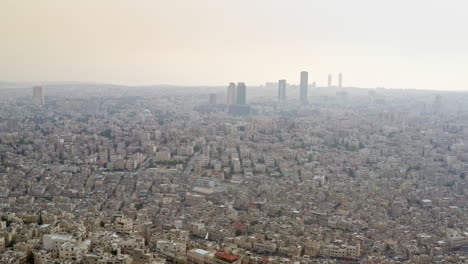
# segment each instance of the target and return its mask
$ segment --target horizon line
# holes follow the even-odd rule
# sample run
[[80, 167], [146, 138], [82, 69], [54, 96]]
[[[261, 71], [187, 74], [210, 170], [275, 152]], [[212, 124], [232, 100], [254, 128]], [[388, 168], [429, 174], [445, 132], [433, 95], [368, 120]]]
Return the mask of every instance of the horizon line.
[[[206, 85], [174, 84], [142, 84], [140, 85], [122, 84], [93, 81], [4, 81], [0, 80], [0, 89], [26, 89], [31, 88], [34, 86], [44, 86], [46, 87], [52, 85], [56, 86], [61, 85], [71, 85], [75, 84], [80, 85], [97, 85], [118, 86], [130, 88], [141, 87], [156, 87], [160, 86], [175, 87], [200, 87], [215, 88], [228, 87], [229, 82], [226, 83], [226, 85]], [[446, 92], [468, 92], [468, 89], [464, 90], [442, 90], [431, 88], [401, 88], [380, 86], [372, 87], [344, 86], [340, 89], [363, 89], [374, 90], [378, 89], [391, 90], [414, 90], [423, 91]], [[247, 85], [247, 87], [265, 87], [265, 84], [270, 83], [275, 83], [277, 82], [266, 81], [262, 84], [252, 85]], [[317, 86], [314, 88], [331, 88], [335, 89], [340, 88], [336, 85], [330, 86]], [[2, 85], [7, 85], [9, 84], [18, 86], [25, 85], [29, 85], [22, 87], [2, 87]], [[299, 83], [287, 83], [290, 85], [299, 86]]]

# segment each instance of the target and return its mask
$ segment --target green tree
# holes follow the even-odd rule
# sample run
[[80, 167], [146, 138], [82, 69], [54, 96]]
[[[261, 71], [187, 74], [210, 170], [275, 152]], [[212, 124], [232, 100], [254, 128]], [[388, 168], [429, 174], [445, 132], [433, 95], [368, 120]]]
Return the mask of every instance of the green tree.
[[31, 220], [23, 220], [23, 223], [27, 225], [35, 222]]
[[139, 203], [135, 204], [135, 209], [139, 211], [140, 210], [143, 208], [143, 204], [142, 203]]
[[351, 151], [357, 151], [358, 149], [355, 145], [351, 145], [351, 147], [350, 145], [348, 150]]
[[43, 221], [42, 212], [40, 212], [39, 217], [37, 223], [39, 225], [43, 225]]
[[9, 227], [11, 225], [12, 221], [8, 219], [4, 216], [2, 216], [1, 220], [5, 222], [6, 222], [6, 226]]
[[15, 239], [13, 239], [4, 247], [8, 248], [12, 248], [16, 243]]
[[112, 132], [111, 129], [107, 129], [98, 134], [101, 136], [106, 137], [110, 139], [111, 137]]
[[26, 261], [28, 264], [32, 264], [36, 263], [34, 261], [34, 254], [31, 250], [27, 256]]

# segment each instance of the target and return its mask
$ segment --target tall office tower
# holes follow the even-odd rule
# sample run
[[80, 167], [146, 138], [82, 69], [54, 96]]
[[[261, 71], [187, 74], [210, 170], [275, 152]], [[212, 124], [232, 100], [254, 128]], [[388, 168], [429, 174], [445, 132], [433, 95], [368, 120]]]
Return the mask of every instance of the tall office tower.
[[44, 100], [43, 89], [41, 86], [36, 86], [34, 87], [33, 88], [33, 103], [37, 105], [42, 105], [44, 104]]
[[342, 73], [339, 73], [338, 78], [338, 87], [341, 88], [342, 88]]
[[246, 87], [245, 83], [241, 82], [239, 82], [237, 86], [237, 104], [240, 105], [246, 105]]
[[332, 85], [332, 76], [330, 73], [328, 76], [328, 87], [331, 87]]
[[442, 108], [442, 96], [438, 94], [439, 95], [436, 95], [433, 106], [433, 109], [434, 113], [440, 113]]
[[236, 84], [232, 82], [231, 82], [228, 87], [227, 90], [227, 102], [225, 102], [229, 105], [236, 104], [237, 98], [237, 94], [236, 89], [237, 91]]
[[308, 102], [308, 72], [304, 71], [302, 71], [300, 77], [300, 100], [302, 104], [307, 104]]
[[281, 103], [282, 102], [286, 101], [286, 87], [287, 85], [286, 80], [279, 80], [278, 83], [278, 99]]
[[216, 95], [215, 93], [211, 93], [209, 96], [209, 104], [214, 105], [215, 105], [217, 100]]

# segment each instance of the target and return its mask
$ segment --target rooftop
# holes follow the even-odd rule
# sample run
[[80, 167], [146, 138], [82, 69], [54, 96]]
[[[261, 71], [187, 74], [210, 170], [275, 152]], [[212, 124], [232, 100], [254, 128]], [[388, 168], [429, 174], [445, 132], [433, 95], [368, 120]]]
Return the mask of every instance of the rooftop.
[[233, 262], [239, 259], [240, 257], [240, 255], [232, 255], [230, 254], [217, 252], [216, 254], [215, 252], [215, 256], [221, 259], [225, 260], [229, 262]]

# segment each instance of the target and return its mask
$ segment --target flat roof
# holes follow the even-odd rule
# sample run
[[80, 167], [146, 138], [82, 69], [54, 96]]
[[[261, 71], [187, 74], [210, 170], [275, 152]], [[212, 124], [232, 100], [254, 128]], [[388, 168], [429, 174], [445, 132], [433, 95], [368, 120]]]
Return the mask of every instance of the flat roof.
[[240, 255], [233, 255], [225, 253], [224, 253], [219, 252], [214, 255], [222, 259], [226, 260], [230, 262], [232, 262], [240, 258]]
[[209, 253], [208, 251], [201, 249], [194, 249], [193, 251], [198, 254], [203, 255], [205, 255]]
[[69, 235], [53, 234], [52, 235], [48, 235], [53, 239], [56, 239], [69, 240], [73, 239], [73, 237]]

